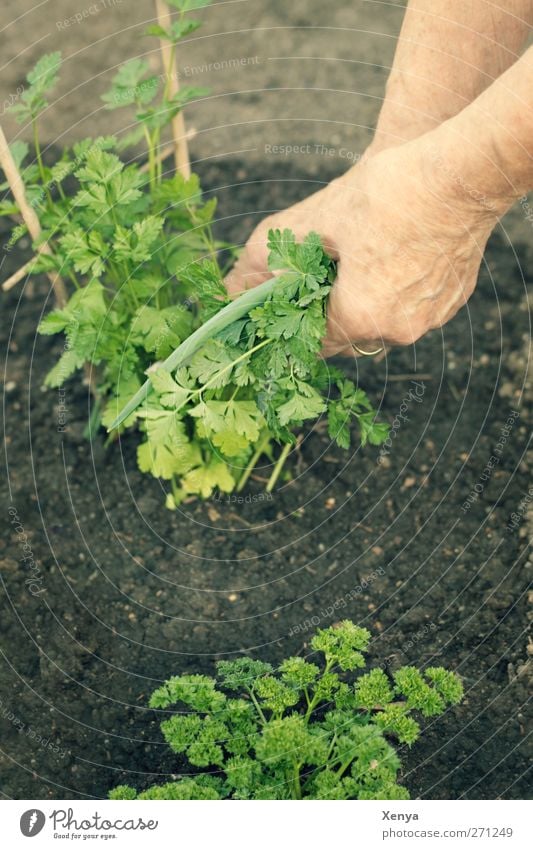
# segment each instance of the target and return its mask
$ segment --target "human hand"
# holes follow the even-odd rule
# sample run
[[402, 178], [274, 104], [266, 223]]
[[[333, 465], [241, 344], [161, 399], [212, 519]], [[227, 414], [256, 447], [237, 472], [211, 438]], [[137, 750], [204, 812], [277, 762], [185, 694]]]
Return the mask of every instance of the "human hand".
[[312, 229], [320, 234], [326, 248], [338, 262], [338, 276], [330, 295], [328, 309], [328, 331], [324, 346], [325, 356], [341, 352], [353, 355], [352, 342], [366, 351], [384, 346], [412, 344], [430, 330], [442, 326], [464, 305], [474, 290], [486, 242], [502, 210], [498, 210], [462, 181], [456, 168], [461, 155], [453, 158], [454, 165], [447, 165], [449, 145], [445, 125], [419, 139], [367, 157], [342, 176], [308, 198], [284, 211], [267, 217], [253, 232], [242, 255], [226, 280], [232, 294], [254, 286], [271, 276], [267, 269], [267, 233], [270, 228], [290, 228], [300, 240]]

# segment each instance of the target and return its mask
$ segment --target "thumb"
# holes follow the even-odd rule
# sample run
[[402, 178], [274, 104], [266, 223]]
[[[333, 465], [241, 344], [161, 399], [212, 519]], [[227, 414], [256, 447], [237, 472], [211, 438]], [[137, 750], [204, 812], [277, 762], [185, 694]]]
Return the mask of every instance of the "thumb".
[[236, 295], [248, 289], [253, 288], [271, 277], [272, 273], [268, 269], [268, 252], [267, 243], [269, 226], [262, 222], [254, 231], [248, 240], [241, 255], [227, 275], [224, 281], [230, 295]]

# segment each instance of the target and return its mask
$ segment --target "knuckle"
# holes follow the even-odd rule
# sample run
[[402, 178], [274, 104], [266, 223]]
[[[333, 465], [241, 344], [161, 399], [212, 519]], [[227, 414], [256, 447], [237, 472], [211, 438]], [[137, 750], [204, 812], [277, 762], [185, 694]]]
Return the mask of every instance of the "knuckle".
[[394, 333], [391, 334], [392, 340], [395, 344], [406, 346], [412, 345], [422, 336], [422, 332], [408, 325], [407, 326], [395, 329]]

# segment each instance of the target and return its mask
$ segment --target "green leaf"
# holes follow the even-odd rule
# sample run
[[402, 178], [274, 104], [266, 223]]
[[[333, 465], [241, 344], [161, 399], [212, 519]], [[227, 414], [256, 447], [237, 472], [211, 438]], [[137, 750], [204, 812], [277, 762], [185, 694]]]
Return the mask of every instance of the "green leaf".
[[203, 22], [189, 18], [178, 21], [174, 21], [171, 26], [169, 36], [171, 41], [176, 43], [181, 39], [191, 34], [199, 28], [200, 28]]
[[244, 688], [249, 688], [253, 686], [256, 680], [261, 676], [268, 674], [273, 671], [271, 664], [256, 660], [251, 659], [247, 657], [243, 657], [230, 661], [217, 661], [217, 672], [224, 686], [230, 690], [240, 691]]
[[53, 312], [40, 323], [39, 331], [47, 335], [63, 330], [67, 336], [67, 347], [58, 363], [48, 374], [45, 381], [46, 385], [56, 387], [61, 385], [76, 369], [81, 367], [85, 361], [98, 361], [97, 348], [98, 338], [102, 331], [102, 324], [107, 310], [104, 298], [103, 288], [97, 280], [91, 280], [86, 286], [76, 291], [63, 310]]
[[149, 35], [161, 38], [166, 38], [170, 40], [170, 33], [161, 26], [157, 24], [150, 24], [144, 31], [145, 35]]
[[288, 270], [297, 272], [301, 280], [300, 287], [300, 292], [304, 299], [304, 305], [310, 302], [310, 293], [317, 292], [322, 284], [327, 280], [330, 266], [329, 258], [325, 257], [320, 237], [315, 233], [310, 233], [301, 244], [296, 243], [294, 234], [286, 228], [283, 232], [279, 230], [270, 230], [268, 243], [269, 253], [268, 265], [270, 270]]
[[387, 733], [395, 735], [401, 743], [405, 743], [410, 745], [418, 739], [420, 732], [420, 727], [415, 720], [407, 715], [404, 705], [387, 705], [383, 711], [377, 714], [374, 718], [374, 722]]
[[392, 700], [393, 695], [389, 680], [386, 674], [380, 669], [373, 669], [368, 673], [358, 678], [355, 687], [356, 702], [359, 707], [369, 710], [388, 704]]
[[424, 716], [432, 716], [437, 715], [443, 712], [445, 708], [445, 703], [438, 690], [433, 688], [426, 683], [421, 673], [414, 667], [403, 667], [394, 673], [394, 678], [396, 685], [396, 692], [406, 697], [407, 708], [420, 710]]
[[170, 480], [176, 475], [184, 474], [198, 464], [201, 458], [198, 446], [191, 443], [187, 436], [184, 424], [172, 410], [156, 409], [147, 408], [137, 412], [138, 417], [143, 419], [148, 441], [140, 445], [137, 453], [138, 463], [141, 471], [149, 471], [156, 477], [160, 477], [166, 480]]
[[234, 366], [234, 359], [232, 355], [223, 344], [215, 340], [210, 340], [193, 358], [190, 365], [190, 373], [193, 378], [197, 380], [203, 385], [209, 384], [214, 389], [222, 387], [229, 383], [232, 370]]
[[226, 696], [217, 690], [215, 680], [210, 676], [190, 674], [172, 677], [161, 687], [154, 691], [150, 699], [150, 707], [155, 708], [165, 708], [181, 702], [198, 711], [203, 712], [219, 710], [226, 703]]
[[286, 708], [296, 705], [299, 700], [299, 693], [293, 688], [288, 686], [273, 676], [267, 676], [258, 678], [254, 686], [255, 692], [259, 698], [263, 707], [277, 714], [282, 714]]
[[115, 238], [113, 244], [113, 251], [117, 261], [124, 262], [142, 263], [151, 259], [152, 255], [151, 247], [158, 238], [164, 225], [164, 220], [157, 216], [150, 216], [140, 221], [136, 221], [131, 229], [118, 225], [115, 231]]
[[180, 370], [177, 375], [176, 380], [164, 369], [160, 368], [150, 372], [151, 381], [160, 403], [165, 407], [179, 409], [187, 400], [191, 393], [191, 388], [186, 381], [182, 386], [180, 379], [187, 380], [186, 369]]
[[157, 76], [145, 77], [149, 70], [149, 64], [145, 59], [135, 58], [122, 65], [112, 81], [111, 87], [102, 97], [107, 109], [114, 109], [134, 104], [145, 105], [153, 101], [159, 86], [159, 80]]
[[108, 797], [112, 800], [133, 800], [137, 798], [137, 792], [132, 788], [126, 785], [120, 785], [115, 788], [109, 792]]
[[298, 392], [294, 392], [291, 396], [288, 401], [278, 407], [277, 414], [278, 419], [281, 425], [286, 425], [289, 423], [300, 423], [309, 418], [315, 418], [326, 410], [326, 403], [319, 393], [311, 386], [301, 381], [298, 381]]
[[348, 620], [344, 620], [337, 626], [318, 631], [311, 641], [311, 645], [314, 650], [324, 652], [326, 659], [336, 663], [344, 670], [352, 670], [364, 666], [364, 660], [361, 652], [366, 650], [370, 637], [370, 633], [366, 628], [361, 628]]
[[301, 689], [310, 685], [315, 681], [318, 676], [320, 671], [317, 665], [310, 663], [299, 657], [292, 657], [287, 659], [280, 665], [279, 669], [282, 679], [289, 685]]
[[156, 354], [157, 358], [161, 359], [165, 351], [170, 350], [181, 341], [172, 324], [167, 314], [154, 307], [145, 305], [138, 308], [133, 316], [130, 339], [133, 344], [142, 346], [145, 351]]
[[463, 686], [460, 679], [456, 674], [441, 667], [428, 667], [425, 671], [425, 676], [433, 685], [439, 694], [447, 704], [457, 704], [462, 700], [464, 693]]
[[329, 403], [327, 409], [328, 417], [328, 433], [331, 439], [335, 440], [339, 447], [346, 450], [350, 447], [351, 440], [349, 424], [349, 415], [345, 410], [341, 404], [334, 401]]
[[182, 487], [186, 493], [200, 495], [204, 498], [209, 498], [215, 489], [219, 489], [224, 492], [230, 492], [234, 489], [235, 481], [228, 467], [224, 462], [217, 460], [212, 460], [207, 464], [193, 469], [184, 476], [182, 482]]
[[70, 323], [70, 318], [68, 314], [61, 310], [54, 310], [42, 319], [38, 327], [38, 332], [43, 335], [52, 335], [64, 331]]
[[141, 185], [145, 182], [144, 176], [137, 170], [134, 165], [117, 174], [113, 177], [108, 187], [108, 195], [111, 208], [121, 205], [128, 205], [140, 198], [142, 194], [140, 190]]
[[45, 379], [45, 385], [52, 388], [56, 388], [62, 386], [66, 379], [70, 377], [84, 362], [80, 363], [78, 355], [75, 350], [70, 349], [64, 352], [57, 363], [48, 373]]
[[96, 278], [100, 277], [105, 269], [105, 257], [107, 249], [101, 235], [96, 231], [86, 232], [80, 227], [73, 228], [59, 239], [62, 250], [66, 253], [66, 261], [73, 266], [75, 270], [83, 274], [90, 274]]
[[84, 164], [75, 171], [76, 178], [82, 183], [90, 183], [92, 182], [107, 185], [118, 174], [123, 170], [124, 166], [118, 157], [114, 154], [107, 152], [99, 147], [93, 147], [85, 155], [84, 160]]
[[163, 100], [143, 111], [137, 113], [137, 120], [145, 124], [150, 131], [159, 130], [169, 124], [172, 120], [185, 105], [202, 97], [210, 93], [208, 88], [200, 87], [184, 86], [176, 93], [171, 98]]
[[35, 120], [38, 116], [48, 105], [45, 94], [54, 87], [57, 81], [61, 64], [61, 54], [58, 50], [41, 57], [37, 63], [27, 76], [29, 87], [23, 91], [18, 101], [8, 109], [15, 117], [19, 123]]
[[168, 30], [158, 25], [151, 25], [145, 29], [145, 34], [155, 36], [159, 38], [167, 40], [175, 44], [180, 40], [198, 29], [201, 25], [201, 21], [185, 18], [181, 20], [173, 21]]
[[258, 760], [269, 765], [290, 765], [296, 763], [314, 765], [321, 765], [327, 760], [328, 748], [327, 742], [322, 738], [311, 734], [302, 717], [294, 714], [287, 717], [270, 721], [263, 730], [263, 734], [256, 747], [256, 755]]
[[257, 440], [261, 429], [264, 423], [263, 418], [255, 402], [251, 401], [230, 400], [226, 401], [213, 401], [202, 402], [190, 411], [191, 416], [201, 418], [206, 430], [216, 432], [226, 427], [245, 437], [248, 441], [253, 442]]
[[61, 64], [61, 51], [57, 51], [43, 55], [38, 61], [32, 70], [27, 74], [27, 80], [34, 89], [43, 92], [48, 90], [56, 84]]
[[360, 428], [361, 442], [363, 446], [368, 442], [372, 445], [377, 446], [382, 444], [388, 437], [390, 429], [388, 424], [375, 422], [375, 412], [370, 412], [358, 416], [358, 423]]
[[[201, 785], [197, 780], [189, 778], [184, 778], [175, 782], [168, 782], [160, 786], [154, 785], [141, 793], [135, 798], [146, 800], [178, 800], [182, 801], [191, 800], [218, 800], [222, 798], [221, 792], [214, 787]], [[110, 795], [110, 798], [132, 798], [128, 795], [119, 797]]]

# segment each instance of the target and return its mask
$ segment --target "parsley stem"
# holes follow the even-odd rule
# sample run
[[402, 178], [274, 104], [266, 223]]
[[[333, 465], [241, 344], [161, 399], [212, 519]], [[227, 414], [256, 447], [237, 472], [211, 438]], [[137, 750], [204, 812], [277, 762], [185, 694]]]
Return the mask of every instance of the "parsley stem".
[[328, 761], [331, 757], [333, 753], [334, 748], [337, 741], [337, 736], [336, 732], [334, 732], [328, 751], [327, 759]]
[[153, 143], [152, 138], [146, 125], [143, 122], [143, 130], [145, 137], [147, 146], [148, 154], [149, 176], [150, 186], [153, 190], [155, 183], [155, 166], [154, 147]]
[[346, 761], [342, 763], [341, 764], [339, 768], [335, 774], [338, 779], [342, 777], [342, 776], [353, 762], [355, 755], [353, 755]]
[[69, 269], [67, 273], [70, 279], [74, 285], [76, 289], [80, 289], [80, 284], [79, 284], [75, 275], [73, 271]]
[[301, 792], [300, 775], [300, 764], [295, 763], [293, 769], [293, 773], [291, 778], [291, 782], [293, 790], [292, 794], [294, 799], [301, 800], [302, 796]]
[[[309, 704], [306, 712], [304, 718], [307, 723], [311, 717], [313, 711], [317, 705], [322, 699], [321, 694], [315, 690], [315, 693]], [[327, 659], [322, 677], [322, 679], [330, 672], [335, 663], [335, 661], [331, 659]]]
[[261, 455], [270, 442], [271, 436], [270, 432], [267, 429], [260, 438], [256, 448], [239, 481], [236, 488], [236, 492], [241, 492], [254, 469]]
[[43, 184], [43, 189], [50, 204], [52, 203], [52, 200], [47, 181], [46, 175], [42, 158], [39, 137], [37, 123], [34, 117], [32, 120], [33, 137], [36, 156], [40, 177]]
[[266, 725], [267, 721], [265, 716], [260, 705], [259, 704], [251, 687], [245, 687], [249, 694], [258, 714], [262, 724]]
[[176, 477], [174, 474], [171, 478], [171, 485], [172, 493], [175, 499], [179, 499], [179, 488], [176, 481]]
[[286, 443], [277, 461], [266, 487], [266, 492], [271, 493], [277, 481], [288, 456], [292, 447], [292, 443]]

